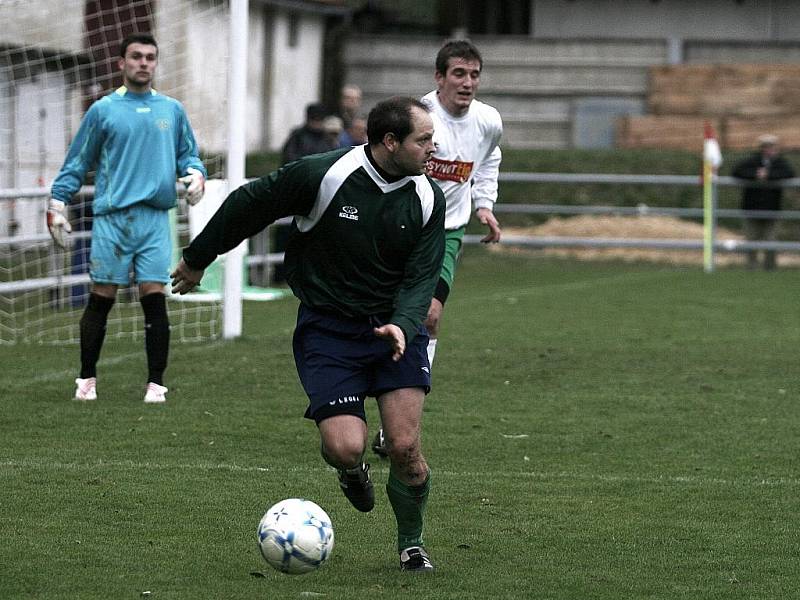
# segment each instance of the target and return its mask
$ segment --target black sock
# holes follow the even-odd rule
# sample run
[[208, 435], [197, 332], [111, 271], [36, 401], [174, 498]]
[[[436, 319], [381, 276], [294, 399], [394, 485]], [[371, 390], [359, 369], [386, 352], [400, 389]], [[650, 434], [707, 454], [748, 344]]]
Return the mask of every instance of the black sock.
[[108, 298], [91, 293], [86, 307], [80, 322], [80, 352], [81, 366], [80, 377], [84, 379], [96, 376], [96, 367], [105, 337], [108, 314], [115, 302], [115, 298]]
[[145, 324], [145, 341], [148, 366], [148, 381], [163, 386], [163, 374], [167, 366], [169, 349], [170, 331], [165, 295], [161, 293], [152, 293], [142, 297], [140, 301], [144, 312]]

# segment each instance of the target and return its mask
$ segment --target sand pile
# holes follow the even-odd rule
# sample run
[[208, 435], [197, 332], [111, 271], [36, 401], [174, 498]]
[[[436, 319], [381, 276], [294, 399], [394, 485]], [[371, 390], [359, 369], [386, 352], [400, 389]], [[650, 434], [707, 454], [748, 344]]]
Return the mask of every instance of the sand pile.
[[[581, 215], [572, 217], [553, 217], [541, 225], [528, 228], [509, 227], [502, 230], [504, 234], [526, 236], [549, 236], [603, 238], [642, 238], [692, 240], [703, 240], [703, 226], [698, 223], [667, 216], [607, 216]], [[492, 251], [519, 253], [535, 253], [541, 255], [575, 258], [585, 260], [621, 260], [629, 262], [645, 261], [683, 265], [703, 265], [703, 254], [701, 250], [642, 249], [636, 248], [570, 248], [562, 247], [540, 248], [504, 245], [492, 245]], [[717, 251], [714, 262], [719, 265], [745, 265], [745, 256], [741, 253]], [[717, 227], [717, 240], [742, 240], [743, 236], [731, 230]], [[779, 265], [792, 266], [800, 265], [800, 258], [795, 254], [786, 253], [779, 255]]]

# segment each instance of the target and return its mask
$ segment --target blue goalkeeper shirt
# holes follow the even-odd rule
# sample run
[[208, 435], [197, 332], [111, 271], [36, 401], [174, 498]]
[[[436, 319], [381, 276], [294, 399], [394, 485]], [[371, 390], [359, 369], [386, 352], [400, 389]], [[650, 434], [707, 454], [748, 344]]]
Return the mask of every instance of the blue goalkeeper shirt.
[[80, 188], [87, 172], [92, 168], [96, 169], [93, 212], [99, 216], [142, 202], [160, 209], [169, 209], [177, 205], [176, 178], [187, 174], [187, 169], [192, 166], [206, 176], [206, 171], [200, 159], [197, 144], [183, 106], [175, 99], [159, 94], [154, 90], [143, 94], [131, 92], [124, 86], [94, 103], [87, 112], [74, 139], [71, 143], [63, 165], [51, 188], [51, 197], [67, 203]]

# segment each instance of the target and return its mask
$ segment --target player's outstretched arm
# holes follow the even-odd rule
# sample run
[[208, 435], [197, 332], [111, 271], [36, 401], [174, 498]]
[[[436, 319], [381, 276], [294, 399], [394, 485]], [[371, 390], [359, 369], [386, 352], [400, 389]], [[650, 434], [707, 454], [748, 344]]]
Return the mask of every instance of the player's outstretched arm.
[[405, 339], [405, 335], [399, 326], [392, 324], [386, 324], [373, 330], [376, 336], [389, 342], [392, 348], [393, 354], [392, 359], [398, 362], [404, 353], [406, 344]]
[[485, 237], [481, 239], [481, 243], [496, 243], [500, 241], [501, 237], [501, 229], [499, 223], [494, 214], [489, 208], [478, 208], [476, 211], [476, 215], [482, 224], [489, 228], [489, 232]]
[[204, 273], [204, 269], [194, 269], [188, 266], [182, 258], [170, 276], [172, 279], [172, 294], [186, 294], [197, 286], [200, 282]]

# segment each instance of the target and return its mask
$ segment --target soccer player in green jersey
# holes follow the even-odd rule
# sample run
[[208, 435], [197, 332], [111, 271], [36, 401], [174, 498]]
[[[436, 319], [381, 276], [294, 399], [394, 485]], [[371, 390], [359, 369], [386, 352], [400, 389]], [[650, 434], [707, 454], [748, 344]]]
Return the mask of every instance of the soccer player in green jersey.
[[374, 488], [363, 456], [368, 441], [364, 398], [376, 396], [387, 442], [390, 470], [386, 491], [396, 517], [401, 569], [409, 571], [433, 571], [433, 565], [423, 545], [423, 516], [430, 487], [430, 471], [421, 450], [420, 435], [423, 401], [430, 388], [430, 366], [427, 356], [428, 334], [423, 324], [440, 274], [444, 251], [445, 197], [424, 171], [434, 149], [432, 120], [425, 105], [413, 98], [397, 97], [378, 103], [368, 115], [368, 144], [303, 158], [233, 191], [204, 229], [183, 252], [183, 257], [173, 273], [173, 293], [187, 293], [199, 283], [209, 263], [279, 218], [295, 216], [285, 255], [286, 280], [300, 302], [293, 343], [297, 372], [310, 401], [305, 416], [316, 422], [321, 438], [323, 459], [338, 470], [339, 483], [348, 500], [360, 511], [369, 512], [374, 506]]

